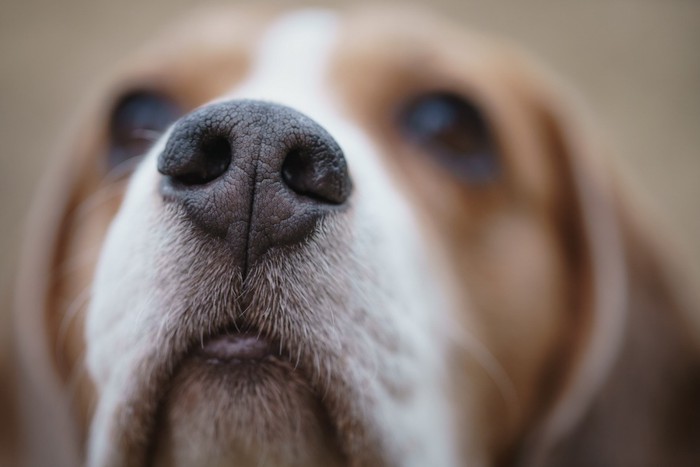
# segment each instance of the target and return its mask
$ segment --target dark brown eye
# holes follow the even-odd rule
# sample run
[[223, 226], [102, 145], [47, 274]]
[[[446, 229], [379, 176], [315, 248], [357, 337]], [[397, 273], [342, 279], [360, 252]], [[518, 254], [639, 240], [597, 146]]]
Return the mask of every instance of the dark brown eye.
[[109, 136], [108, 169], [126, 166], [126, 162], [143, 155], [166, 129], [172, 123], [182, 114], [181, 109], [170, 99], [164, 95], [149, 91], [135, 91], [125, 95], [118, 100], [111, 114], [109, 126]]
[[473, 185], [485, 185], [494, 181], [499, 177], [500, 169], [495, 143], [491, 134], [489, 125], [478, 108], [468, 100], [456, 94], [448, 92], [434, 92], [421, 95], [409, 101], [402, 109], [399, 116], [399, 124], [405, 137], [414, 144], [419, 146], [440, 164], [463, 182]]

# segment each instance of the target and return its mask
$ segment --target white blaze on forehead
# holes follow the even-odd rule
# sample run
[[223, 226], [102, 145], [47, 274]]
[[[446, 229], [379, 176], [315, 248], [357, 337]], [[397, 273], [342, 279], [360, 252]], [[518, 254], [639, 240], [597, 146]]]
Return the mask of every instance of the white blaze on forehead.
[[239, 97], [272, 101], [295, 108], [314, 118], [316, 104], [321, 103], [320, 92], [325, 84], [325, 77], [329, 60], [336, 37], [339, 20], [335, 13], [322, 10], [303, 10], [282, 17], [272, 24], [266, 33], [260, 46], [254, 55], [255, 60], [250, 74], [247, 79], [234, 90], [233, 95], [225, 96], [226, 99]]
[[387, 448], [401, 465], [455, 465], [456, 446], [452, 421], [445, 392], [444, 341], [441, 331], [449, 327], [449, 303], [445, 303], [445, 295], [434, 282], [440, 282], [437, 277], [425, 278], [425, 270], [436, 270], [426, 263], [434, 259], [421, 235], [413, 210], [394, 182], [380, 157], [377, 149], [363, 130], [344, 115], [330, 85], [329, 78], [340, 22], [336, 14], [321, 10], [304, 10], [283, 16], [270, 26], [254, 56], [251, 72], [245, 80], [222, 99], [257, 99], [286, 105], [309, 116], [327, 130], [343, 150], [354, 185], [353, 204], [353, 228], [357, 231], [370, 231], [377, 244], [365, 245], [366, 237], [353, 246], [355, 250], [381, 265], [382, 274], [398, 278], [391, 293], [406, 300], [394, 310], [384, 309], [373, 310], [378, 321], [391, 320], [391, 326], [408, 341], [414, 358], [399, 357], [396, 363], [404, 377], [410, 375], [415, 391], [415, 399], [404, 406], [387, 395], [367, 411], [374, 418], [387, 443]]

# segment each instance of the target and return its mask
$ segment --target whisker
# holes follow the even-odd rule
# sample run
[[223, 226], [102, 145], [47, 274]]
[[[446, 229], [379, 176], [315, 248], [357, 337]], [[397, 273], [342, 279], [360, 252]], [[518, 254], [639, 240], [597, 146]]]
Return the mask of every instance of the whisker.
[[85, 216], [98, 206], [123, 192], [125, 181], [125, 176], [133, 172], [138, 164], [143, 160], [144, 156], [130, 158], [123, 161], [109, 170], [102, 178], [101, 183], [104, 185], [79, 204], [75, 209], [76, 217], [79, 219]]
[[77, 358], [74, 364], [70, 369], [66, 384], [66, 390], [70, 403], [74, 404], [78, 396], [79, 385], [82, 377], [87, 372], [85, 361], [85, 350], [83, 350]]
[[102, 182], [114, 182], [122, 180], [128, 175], [132, 173], [135, 169], [143, 160], [148, 152], [146, 150], [143, 154], [123, 160], [118, 164], [111, 168], [102, 178]]
[[[124, 186], [123, 175], [126, 173], [132, 172], [135, 166], [140, 160], [140, 158], [134, 158], [123, 162], [111, 170], [103, 178], [103, 183], [107, 182], [73, 209], [75, 222], [79, 222], [105, 203], [110, 201], [122, 194]], [[57, 266], [55, 278], [61, 278], [80, 268], [94, 258], [101, 247], [99, 244], [88, 248], [82, 248], [80, 256], [72, 256]]]
[[85, 247], [79, 254], [71, 256], [56, 267], [56, 273], [54, 277], [56, 280], [61, 279], [70, 274], [79, 271], [81, 267], [85, 266], [95, 259], [101, 248], [101, 245], [94, 245], [89, 247]]
[[74, 210], [76, 221], [79, 221], [86, 217], [96, 209], [105, 203], [112, 200], [123, 193], [123, 186], [119, 183], [111, 183], [102, 187], [93, 193], [80, 203]]
[[151, 142], [155, 142], [159, 139], [162, 134], [162, 132], [155, 130], [143, 128], [139, 128], [131, 131], [131, 134], [135, 137], [144, 139]]
[[91, 285], [88, 285], [71, 301], [65, 309], [59, 327], [55, 347], [55, 352], [60, 362], [63, 362], [64, 351], [62, 351], [70, 326], [78, 315], [79, 311], [87, 304], [90, 297], [91, 289]]
[[505, 369], [492, 352], [475, 336], [466, 330], [461, 329], [463, 339], [456, 339], [459, 346], [469, 354], [474, 360], [485, 372], [494, 383], [505, 403], [508, 412], [514, 414], [515, 418], [519, 417], [521, 410], [520, 402], [516, 391], [514, 382], [507, 373]]

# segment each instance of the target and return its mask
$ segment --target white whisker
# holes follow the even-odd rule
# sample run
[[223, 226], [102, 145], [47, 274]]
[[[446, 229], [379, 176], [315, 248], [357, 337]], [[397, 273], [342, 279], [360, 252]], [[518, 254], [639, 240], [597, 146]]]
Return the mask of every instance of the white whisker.
[[91, 294], [91, 285], [88, 285], [71, 301], [65, 309], [60, 322], [56, 339], [55, 350], [57, 357], [62, 360], [64, 353], [62, 349], [70, 327], [78, 315], [80, 310], [87, 305]]
[[495, 356], [481, 341], [468, 331], [462, 329], [461, 336], [455, 339], [459, 347], [466, 351], [484, 371], [494, 383], [505, 403], [507, 412], [517, 419], [520, 416], [521, 408], [514, 382], [507, 373], [505, 369]]
[[136, 128], [131, 133], [134, 137], [141, 138], [148, 141], [152, 142], [156, 142], [160, 138], [162, 134], [160, 131], [143, 128]]

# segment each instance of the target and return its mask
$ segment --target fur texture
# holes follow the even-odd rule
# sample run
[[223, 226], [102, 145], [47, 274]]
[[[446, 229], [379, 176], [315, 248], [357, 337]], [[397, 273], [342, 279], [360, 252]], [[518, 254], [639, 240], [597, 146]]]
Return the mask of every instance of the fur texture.
[[[699, 364], [691, 333], [684, 333], [684, 315], [694, 310], [669, 259], [634, 216], [624, 192], [608, 168], [595, 131], [563, 86], [513, 46], [461, 31], [421, 13], [362, 8], [341, 14], [325, 11], [235, 10], [192, 18], [130, 62], [86, 121], [97, 126], [81, 130], [41, 195], [24, 255], [17, 300], [19, 341], [43, 403], [26, 412], [33, 464], [109, 466], [191, 465], [614, 466], [697, 465]], [[189, 222], [182, 208], [162, 201], [157, 160], [172, 134], [167, 130], [127, 176], [105, 171], [102, 161], [109, 149], [108, 120], [115, 97], [133, 88], [154, 90], [170, 97], [185, 113], [216, 102], [252, 98], [287, 105], [321, 125], [343, 149], [354, 188], [345, 208], [326, 216], [303, 243], [272, 249], [247, 271], [218, 238], [206, 236]], [[469, 98], [495, 137], [499, 179], [485, 187], [465, 184], [397, 130], [397, 115], [412, 96], [441, 90]], [[201, 349], [215, 338], [251, 332], [280, 350], [262, 361], [228, 365], [202, 357]]]

